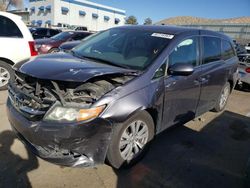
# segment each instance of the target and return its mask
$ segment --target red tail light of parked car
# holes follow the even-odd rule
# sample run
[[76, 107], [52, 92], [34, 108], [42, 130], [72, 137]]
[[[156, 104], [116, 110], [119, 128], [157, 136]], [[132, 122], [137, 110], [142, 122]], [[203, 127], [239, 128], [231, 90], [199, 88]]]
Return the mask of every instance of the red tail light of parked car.
[[250, 67], [249, 67], [244, 70], [248, 73], [250, 73]]
[[37, 56], [38, 54], [37, 49], [35, 47], [35, 43], [36, 42], [32, 41], [27, 42], [29, 43], [29, 45], [31, 56]]

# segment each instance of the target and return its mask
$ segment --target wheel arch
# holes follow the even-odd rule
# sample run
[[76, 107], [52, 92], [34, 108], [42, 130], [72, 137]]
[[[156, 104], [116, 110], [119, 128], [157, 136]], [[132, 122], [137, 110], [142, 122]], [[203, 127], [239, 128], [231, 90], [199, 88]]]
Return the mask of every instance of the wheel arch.
[[227, 81], [230, 85], [230, 92], [232, 92], [235, 84], [233, 80], [230, 79]]
[[128, 119], [135, 115], [136, 114], [142, 112], [140, 111], [144, 111], [146, 112], [150, 115], [153, 120], [155, 133], [156, 135], [159, 131], [160, 127], [160, 119], [159, 114], [160, 114], [158, 110], [156, 108], [150, 107], [146, 108], [148, 107], [141, 107], [137, 109], [131, 113], [125, 118]]
[[155, 133], [155, 134], [160, 130], [158, 130], [160, 127], [159, 113], [157, 109], [155, 108], [147, 108], [143, 110], [145, 110], [145, 111], [149, 113], [149, 114], [152, 118], [154, 123]]
[[15, 64], [14, 62], [6, 58], [0, 57], [0, 61], [2, 61], [12, 66]]

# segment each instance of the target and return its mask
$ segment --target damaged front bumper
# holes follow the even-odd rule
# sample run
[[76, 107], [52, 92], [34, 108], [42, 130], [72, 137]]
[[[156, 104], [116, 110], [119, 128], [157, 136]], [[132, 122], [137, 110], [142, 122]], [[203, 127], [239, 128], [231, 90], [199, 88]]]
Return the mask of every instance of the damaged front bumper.
[[36, 155], [45, 160], [60, 165], [74, 167], [89, 167], [104, 163], [112, 132], [112, 124], [107, 120], [100, 118], [98, 118], [90, 122], [64, 123], [60, 123], [41, 121], [30, 121], [23, 116], [14, 108], [9, 99], [8, 98], [7, 107], [7, 112], [9, 120], [13, 130], [23, 143], [29, 147]]

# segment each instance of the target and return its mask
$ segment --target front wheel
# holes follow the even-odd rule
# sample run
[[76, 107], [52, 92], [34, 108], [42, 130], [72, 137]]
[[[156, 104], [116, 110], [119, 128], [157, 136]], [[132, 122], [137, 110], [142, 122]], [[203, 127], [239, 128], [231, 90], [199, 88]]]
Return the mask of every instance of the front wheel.
[[114, 129], [113, 134], [107, 155], [107, 159], [110, 165], [117, 169], [123, 166], [127, 166], [132, 165], [139, 161], [143, 157], [147, 150], [150, 142], [154, 136], [154, 123], [152, 117], [146, 111], [142, 111], [132, 117], [122, 124], [118, 124], [114, 125]]
[[223, 87], [219, 97], [216, 104], [215, 108], [213, 109], [215, 112], [219, 112], [224, 110], [226, 106], [228, 99], [230, 95], [231, 89], [230, 84], [228, 81]]

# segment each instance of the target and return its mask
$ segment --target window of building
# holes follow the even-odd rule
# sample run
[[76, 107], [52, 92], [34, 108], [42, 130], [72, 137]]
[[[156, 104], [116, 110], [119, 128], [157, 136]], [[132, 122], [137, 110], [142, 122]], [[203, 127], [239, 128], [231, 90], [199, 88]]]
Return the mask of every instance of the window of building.
[[69, 11], [70, 10], [66, 7], [61, 7], [62, 14], [67, 14]]
[[36, 20], [32, 20], [31, 23], [32, 26], [35, 26], [36, 22]]
[[41, 11], [44, 11], [45, 9], [45, 7], [44, 6], [40, 6], [38, 9]]
[[15, 23], [11, 20], [10, 19], [3, 16], [0, 16], [0, 23], [1, 27], [0, 32], [0, 37], [5, 37], [18, 38], [22, 38], [23, 36], [21, 32]]
[[115, 23], [116, 25], [119, 24], [120, 20], [119, 18], [115, 18]]
[[100, 16], [98, 14], [94, 13], [93, 12], [92, 16], [95, 20], [96, 19]]
[[35, 7], [31, 7], [30, 10], [31, 13], [34, 13], [35, 11]]
[[104, 20], [107, 21], [111, 20], [110, 19], [110, 17], [108, 16], [104, 16]]
[[191, 64], [194, 66], [198, 65], [198, 55], [197, 53], [199, 37], [193, 37], [191, 38], [185, 39], [185, 40], [181, 42], [175, 47], [173, 51], [169, 56], [169, 65], [171, 65], [179, 63], [186, 63]]
[[36, 22], [38, 26], [41, 26], [43, 22], [42, 20], [39, 20]]
[[222, 56], [223, 60], [227, 60], [235, 56], [235, 53], [233, 48], [231, 44], [229, 44], [231, 43], [225, 40], [222, 40]]
[[81, 10], [79, 12], [80, 17], [81, 16], [85, 16], [86, 14], [86, 12]]
[[221, 39], [216, 37], [203, 36], [203, 64], [206, 64], [212, 62], [219, 61], [221, 58]]
[[46, 11], [50, 12], [51, 10], [51, 5], [49, 5], [45, 7]]

